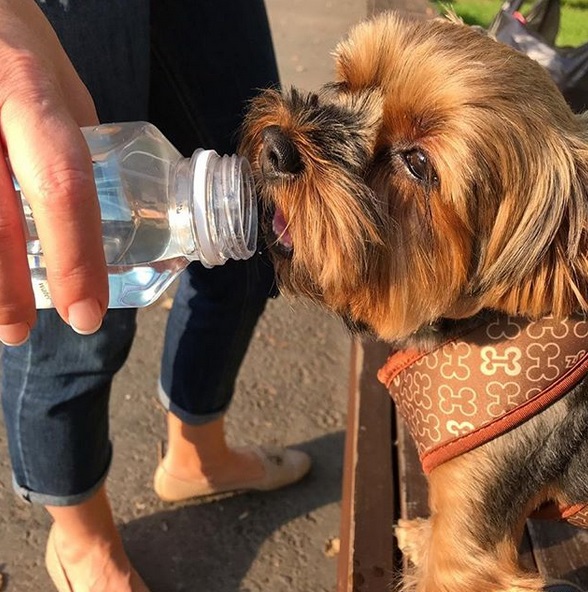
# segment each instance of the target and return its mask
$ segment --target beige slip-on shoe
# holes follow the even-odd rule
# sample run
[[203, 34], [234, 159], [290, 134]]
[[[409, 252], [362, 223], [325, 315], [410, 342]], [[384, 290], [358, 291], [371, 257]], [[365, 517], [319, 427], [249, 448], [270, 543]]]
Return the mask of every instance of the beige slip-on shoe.
[[259, 478], [223, 483], [215, 483], [205, 478], [194, 480], [186, 480], [178, 478], [167, 471], [161, 460], [154, 476], [154, 490], [158, 497], [164, 501], [171, 502], [183, 501], [192, 498], [206, 497], [229, 493], [234, 494], [249, 491], [268, 491], [277, 489], [299, 481], [307, 474], [311, 466], [311, 458], [304, 452], [287, 448], [252, 446], [236, 449], [242, 452], [255, 455], [259, 458], [264, 469], [264, 474]]

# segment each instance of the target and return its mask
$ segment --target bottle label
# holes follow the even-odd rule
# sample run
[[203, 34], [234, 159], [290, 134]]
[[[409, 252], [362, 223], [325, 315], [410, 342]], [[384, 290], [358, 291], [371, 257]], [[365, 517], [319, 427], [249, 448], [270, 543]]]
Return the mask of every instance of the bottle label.
[[37, 309], [53, 308], [53, 304], [50, 293], [47, 280], [43, 278], [35, 277], [35, 272], [33, 271], [31, 276], [33, 291]]

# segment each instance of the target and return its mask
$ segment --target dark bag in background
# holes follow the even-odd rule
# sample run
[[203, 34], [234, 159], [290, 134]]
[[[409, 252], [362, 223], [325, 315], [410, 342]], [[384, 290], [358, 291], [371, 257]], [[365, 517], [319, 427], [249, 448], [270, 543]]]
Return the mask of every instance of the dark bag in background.
[[496, 39], [515, 48], [538, 62], [547, 69], [568, 103], [575, 112], [582, 112], [588, 109], [588, 43], [575, 47], [555, 47], [555, 39], [560, 25], [560, 0], [537, 0], [526, 16], [518, 12], [524, 0], [506, 0], [487, 31]]

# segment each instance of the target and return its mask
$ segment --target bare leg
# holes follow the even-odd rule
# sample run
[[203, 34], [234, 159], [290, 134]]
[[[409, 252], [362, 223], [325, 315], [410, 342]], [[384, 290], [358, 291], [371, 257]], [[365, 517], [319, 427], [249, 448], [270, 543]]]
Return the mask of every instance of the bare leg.
[[88, 500], [78, 505], [62, 507], [48, 505], [47, 510], [54, 519], [52, 543], [74, 592], [148, 592], [147, 587], [132, 568], [123, 546], [122, 541], [115, 525], [105, 488], [102, 487]]
[[168, 435], [168, 447], [163, 463], [166, 470], [177, 478], [189, 480], [205, 479], [217, 485], [234, 482], [246, 479], [255, 479], [263, 476], [264, 470], [258, 457], [229, 447], [226, 441], [223, 418], [214, 421], [206, 424], [196, 426], [185, 424], [172, 413], [167, 413]]

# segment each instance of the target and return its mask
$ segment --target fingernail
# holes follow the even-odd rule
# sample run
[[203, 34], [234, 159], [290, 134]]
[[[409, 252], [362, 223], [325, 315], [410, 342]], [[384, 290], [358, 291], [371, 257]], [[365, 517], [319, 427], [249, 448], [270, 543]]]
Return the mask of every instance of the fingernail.
[[89, 298], [70, 305], [68, 309], [68, 321], [73, 330], [82, 335], [89, 335], [97, 331], [101, 327], [103, 317], [101, 308], [97, 300]]
[[5, 346], [16, 347], [22, 345], [29, 339], [30, 333], [30, 328], [28, 324], [24, 323], [17, 323], [13, 324], [0, 326], [0, 340]]

